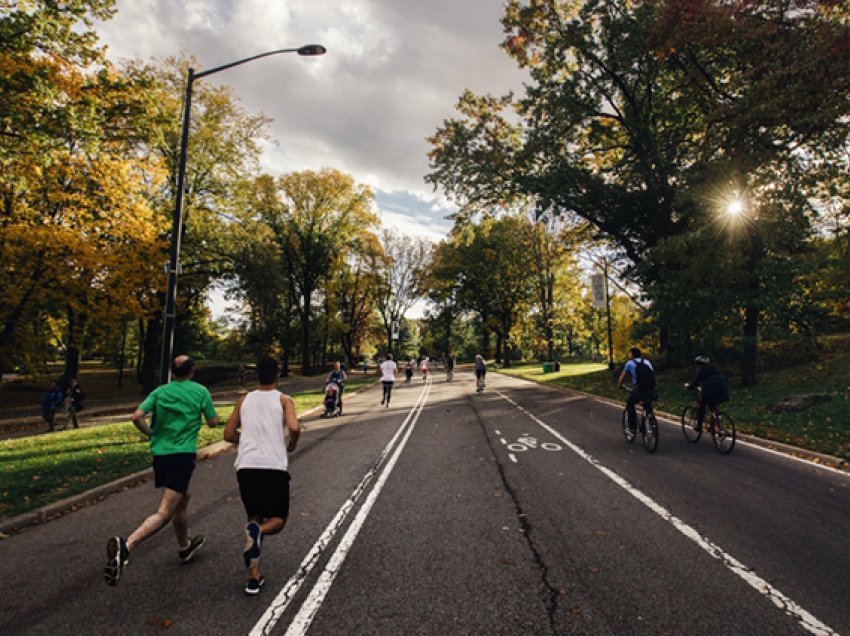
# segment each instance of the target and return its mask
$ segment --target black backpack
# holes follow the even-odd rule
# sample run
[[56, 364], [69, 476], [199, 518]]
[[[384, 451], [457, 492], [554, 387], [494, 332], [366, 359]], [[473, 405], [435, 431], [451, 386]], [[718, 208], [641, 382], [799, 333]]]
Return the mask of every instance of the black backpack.
[[637, 386], [643, 391], [648, 391], [654, 389], [656, 386], [656, 377], [652, 368], [641, 358], [635, 360], [636, 364], [635, 373]]

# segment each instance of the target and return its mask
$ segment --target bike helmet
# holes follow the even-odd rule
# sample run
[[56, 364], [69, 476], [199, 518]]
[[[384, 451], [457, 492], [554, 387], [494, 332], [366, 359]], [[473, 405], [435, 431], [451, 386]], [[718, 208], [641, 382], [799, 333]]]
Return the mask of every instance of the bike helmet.
[[709, 364], [710, 360], [708, 356], [702, 355], [700, 355], [695, 358], [694, 362], [697, 364]]

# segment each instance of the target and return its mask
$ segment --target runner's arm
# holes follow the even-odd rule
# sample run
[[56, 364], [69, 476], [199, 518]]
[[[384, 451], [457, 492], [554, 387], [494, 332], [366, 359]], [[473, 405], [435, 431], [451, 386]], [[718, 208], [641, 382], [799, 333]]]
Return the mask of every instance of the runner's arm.
[[145, 435], [149, 438], [151, 435], [151, 429], [146, 424], [145, 420], [147, 413], [143, 410], [137, 409], [134, 413], [131, 419], [136, 428]]
[[281, 404], [284, 410], [284, 423], [287, 429], [288, 437], [287, 451], [291, 453], [296, 449], [301, 432], [301, 427], [295, 409], [293, 400], [289, 396], [281, 395]]
[[238, 444], [240, 439], [240, 434], [238, 429], [241, 423], [240, 418], [240, 414], [241, 406], [246, 396], [242, 396], [235, 406], [226, 424], [223, 436], [224, 440], [234, 444]]
[[620, 375], [618, 381], [618, 388], [622, 388], [626, 379], [628, 374], [627, 373], [626, 369], [624, 366], [623, 370]]

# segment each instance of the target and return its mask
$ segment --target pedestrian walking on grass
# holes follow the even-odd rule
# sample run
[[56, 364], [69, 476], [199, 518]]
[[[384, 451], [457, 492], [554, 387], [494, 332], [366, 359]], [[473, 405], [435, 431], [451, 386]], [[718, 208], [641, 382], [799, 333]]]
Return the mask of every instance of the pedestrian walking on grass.
[[295, 451], [301, 430], [292, 399], [278, 390], [279, 371], [277, 361], [272, 358], [265, 358], [257, 364], [257, 373], [260, 386], [239, 400], [226, 425], [224, 439], [239, 446], [235, 463], [240, 494], [248, 520], [245, 529], [246, 543], [242, 554], [249, 575], [244, 590], [247, 595], [257, 595], [265, 581], [259, 569], [261, 550], [265, 537], [280, 533], [287, 521], [289, 509], [289, 490], [288, 453]]
[[[188, 522], [189, 484], [195, 467], [198, 435], [203, 415], [209, 427], [216, 427], [218, 420], [209, 391], [203, 386], [193, 381], [194, 361], [189, 356], [181, 355], [172, 361], [173, 381], [159, 387], [149, 394], [132, 416], [133, 423], [141, 432], [149, 437], [154, 469], [155, 487], [163, 489], [158, 509], [149, 516], [125, 540], [121, 535], [109, 539], [107, 546], [108, 558], [104, 573], [107, 584], [116, 585], [129, 561], [129, 554], [135, 546], [152, 536], [171, 521], [178, 544], [178, 559], [185, 564], [206, 541], [203, 535], [188, 536]], [[151, 412], [153, 417], [150, 427], [144, 421]]]

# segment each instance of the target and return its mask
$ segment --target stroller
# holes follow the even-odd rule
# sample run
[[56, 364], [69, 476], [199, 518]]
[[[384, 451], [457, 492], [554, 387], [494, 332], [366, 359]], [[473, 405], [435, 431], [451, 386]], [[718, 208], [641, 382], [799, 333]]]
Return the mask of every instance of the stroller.
[[340, 388], [338, 384], [334, 382], [329, 382], [326, 386], [325, 390], [324, 405], [324, 412], [322, 413], [322, 417], [334, 417], [339, 415], [340, 407], [339, 401], [340, 395]]

